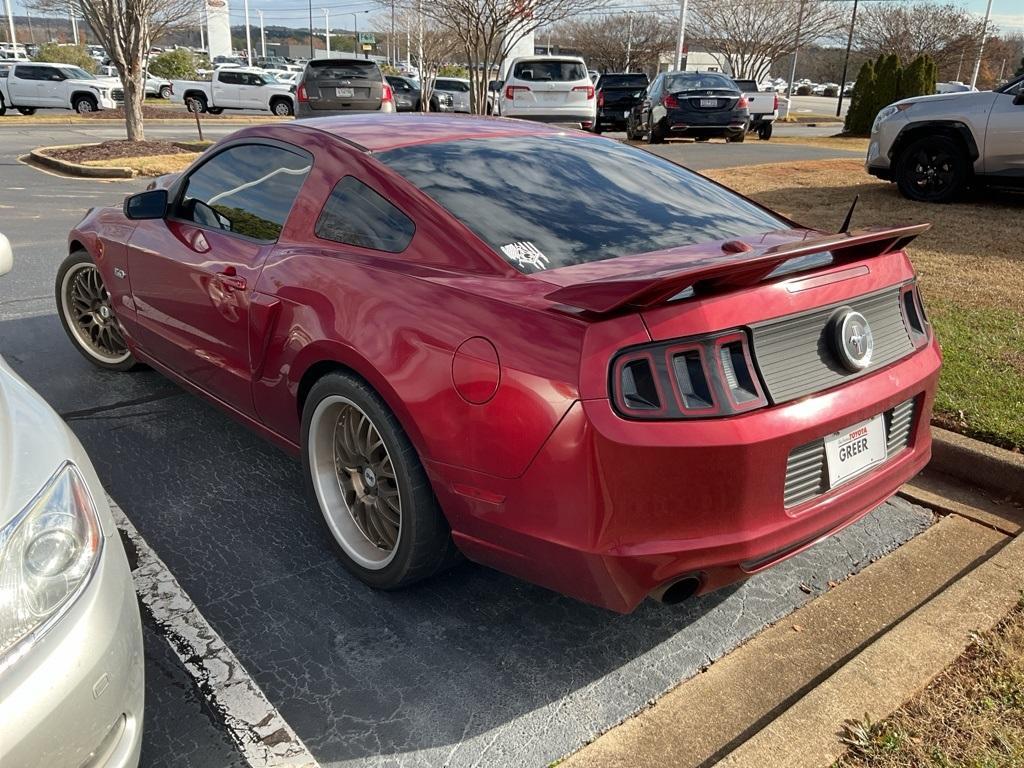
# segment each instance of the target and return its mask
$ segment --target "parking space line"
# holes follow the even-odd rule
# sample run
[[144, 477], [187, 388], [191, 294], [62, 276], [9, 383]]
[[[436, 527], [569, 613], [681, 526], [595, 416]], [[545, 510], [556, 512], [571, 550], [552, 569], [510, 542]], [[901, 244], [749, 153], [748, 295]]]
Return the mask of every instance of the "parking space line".
[[198, 684], [198, 688], [209, 704], [223, 719], [227, 733], [252, 768], [319, 768], [319, 764], [301, 740], [271, 703], [237, 658], [203, 616], [162, 560], [149, 546], [115, 501], [107, 497], [117, 526], [128, 537], [136, 552], [137, 560], [134, 564], [133, 577], [138, 595], [166, 636], [174, 652]]

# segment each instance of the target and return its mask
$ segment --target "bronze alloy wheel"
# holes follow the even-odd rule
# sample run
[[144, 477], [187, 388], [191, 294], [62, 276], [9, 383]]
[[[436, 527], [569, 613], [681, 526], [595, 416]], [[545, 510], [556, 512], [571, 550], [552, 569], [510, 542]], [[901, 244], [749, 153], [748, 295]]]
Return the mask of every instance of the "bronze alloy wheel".
[[72, 333], [80, 348], [90, 356], [102, 363], [117, 365], [129, 359], [130, 353], [114, 314], [109, 295], [105, 288], [101, 275], [92, 263], [80, 262], [71, 266], [65, 273], [61, 283], [60, 308], [67, 327]]
[[361, 408], [347, 398], [335, 394], [321, 401], [312, 417], [308, 450], [314, 488], [328, 527], [346, 554], [362, 567], [372, 570], [383, 568], [393, 560], [402, 534], [402, 496], [390, 453], [375, 424]]

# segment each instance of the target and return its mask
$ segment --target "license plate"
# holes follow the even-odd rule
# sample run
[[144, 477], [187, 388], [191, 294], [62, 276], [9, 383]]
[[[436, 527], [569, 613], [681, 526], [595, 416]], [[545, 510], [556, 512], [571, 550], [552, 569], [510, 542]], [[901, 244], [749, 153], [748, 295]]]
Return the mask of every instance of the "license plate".
[[700, 107], [705, 108], [718, 106], [718, 99], [700, 99]]
[[336, 93], [336, 97], [341, 98], [351, 98], [354, 96], [354, 92], [353, 88], [339, 87], [335, 89]]
[[834, 487], [884, 461], [886, 457], [886, 441], [884, 421], [882, 414], [825, 437], [824, 441], [830, 488]]
[[628, 118], [630, 115], [630, 111], [625, 111], [624, 114], [624, 118]]

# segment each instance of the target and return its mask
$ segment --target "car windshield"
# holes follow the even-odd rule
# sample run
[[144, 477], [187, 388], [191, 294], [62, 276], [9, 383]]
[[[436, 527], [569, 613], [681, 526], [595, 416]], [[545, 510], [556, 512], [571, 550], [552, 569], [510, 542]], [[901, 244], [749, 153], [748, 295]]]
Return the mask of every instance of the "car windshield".
[[88, 80], [97, 79], [95, 76], [78, 67], [62, 67], [61, 71], [67, 79], [83, 79]]
[[720, 89], [736, 91], [737, 87], [733, 81], [721, 74], [705, 72], [683, 73], [667, 76], [666, 86], [667, 90], [673, 93], [682, 91]]
[[276, 76], [270, 73], [263, 73], [258, 76], [260, 76], [264, 84], [279, 84], [280, 82]]
[[757, 92], [758, 90], [757, 83], [752, 80], [735, 80], [734, 82], [739, 89], [745, 92]]
[[435, 85], [435, 89], [455, 92], [468, 93], [470, 89], [468, 83], [462, 81], [456, 80], [437, 79]]
[[309, 62], [309, 76], [317, 78], [331, 79], [379, 77], [376, 63], [369, 61], [337, 61], [317, 62]]
[[575, 81], [588, 79], [587, 71], [581, 62], [570, 60], [535, 60], [529, 61], [517, 62], [513, 70], [513, 77], [520, 80], [533, 81]]
[[508, 138], [474, 139], [413, 145], [382, 152], [376, 157], [442, 205], [520, 271], [527, 272], [642, 253], [701, 242], [735, 238], [789, 227], [782, 219], [705, 178], [643, 150], [608, 140], [555, 136], [528, 136]]

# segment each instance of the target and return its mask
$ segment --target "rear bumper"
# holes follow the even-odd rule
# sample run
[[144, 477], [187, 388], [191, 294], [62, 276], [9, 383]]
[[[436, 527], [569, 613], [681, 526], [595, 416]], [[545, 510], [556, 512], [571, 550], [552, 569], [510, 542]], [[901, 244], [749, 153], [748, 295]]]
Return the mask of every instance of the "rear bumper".
[[582, 107], [567, 109], [560, 109], [554, 110], [541, 107], [535, 108], [520, 108], [503, 106], [501, 115], [505, 117], [554, 124], [564, 123], [569, 124], [585, 124], [592, 125], [596, 117], [596, 109]]
[[[470, 558], [580, 599], [620, 612], [631, 612], [643, 598], [683, 577], [696, 576], [704, 593], [744, 578], [802, 550], [862, 517], [880, 504], [929, 461], [931, 445], [929, 423], [940, 363], [938, 345], [934, 344], [868, 377], [803, 400], [725, 419], [696, 422], [631, 422], [616, 416], [607, 400], [585, 400], [574, 405], [522, 477], [509, 481], [433, 464], [428, 468], [461, 550]], [[917, 410], [908, 446], [868, 473], [791, 509], [783, 507], [786, 460], [794, 448], [883, 412], [910, 398], [917, 398]]]

